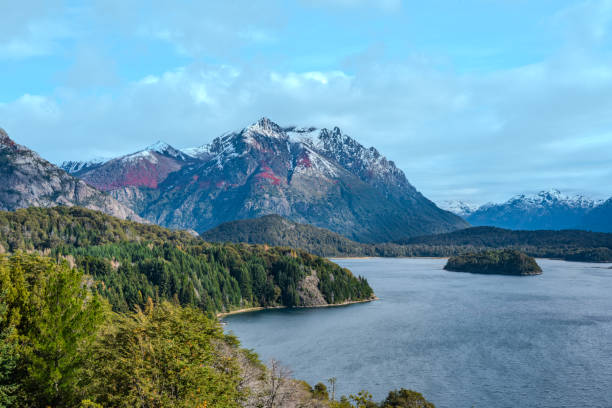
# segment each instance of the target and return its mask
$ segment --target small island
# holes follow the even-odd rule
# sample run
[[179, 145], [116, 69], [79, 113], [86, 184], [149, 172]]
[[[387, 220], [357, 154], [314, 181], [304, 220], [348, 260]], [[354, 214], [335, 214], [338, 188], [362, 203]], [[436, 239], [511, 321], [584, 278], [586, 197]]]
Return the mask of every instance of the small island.
[[534, 258], [516, 250], [489, 250], [485, 251], [468, 253], [461, 255], [450, 257], [444, 269], [449, 271], [488, 274], [512, 275], [521, 276], [538, 275], [542, 273], [541, 269]]

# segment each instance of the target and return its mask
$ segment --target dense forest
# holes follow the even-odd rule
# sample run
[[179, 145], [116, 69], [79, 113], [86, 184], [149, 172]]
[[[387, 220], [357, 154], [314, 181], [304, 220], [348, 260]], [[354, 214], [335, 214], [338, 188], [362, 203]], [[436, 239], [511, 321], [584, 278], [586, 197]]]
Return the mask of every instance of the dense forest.
[[612, 234], [577, 230], [547, 231], [515, 231], [493, 227], [477, 227], [460, 230], [449, 233], [424, 236], [394, 243], [366, 244], [358, 243], [328, 230], [307, 225], [296, 223], [278, 216], [266, 216], [261, 218], [229, 222], [203, 233], [203, 237], [207, 240], [219, 242], [244, 242], [254, 244], [283, 245], [300, 248], [321, 256], [372, 256], [395, 257], [430, 256], [450, 256], [489, 249], [514, 249], [522, 251], [531, 256], [590, 262], [612, 262]]
[[[211, 313], [256, 306], [304, 306], [364, 300], [374, 297], [366, 279], [355, 277], [347, 270], [323, 258], [296, 249], [242, 244], [210, 244], [185, 232], [173, 231], [161, 227], [125, 221], [97, 212], [80, 208], [56, 207], [51, 209], [32, 208], [9, 212], [0, 212], [0, 252], [33, 251], [58, 259], [64, 259], [83, 270], [91, 279], [91, 287], [108, 299], [114, 310], [124, 312], [133, 310], [134, 306], [144, 307], [146, 300], [151, 298], [157, 303], [165, 299], [196, 307]], [[315, 288], [309, 287], [305, 282], [314, 282]]]
[[217, 319], [209, 317], [200, 309], [167, 301], [155, 302], [149, 297], [143, 306], [126, 313], [113, 312], [107, 300], [86, 284], [88, 277], [65, 261], [18, 252], [12, 256], [0, 255], [0, 407], [30, 408], [57, 407], [99, 408], [108, 407], [168, 408], [173, 407], [247, 407], [251, 408], [308, 407], [354, 408], [361, 407], [433, 407], [421, 394], [405, 389], [391, 391], [386, 399], [378, 405], [366, 391], [336, 400], [322, 383], [312, 386], [289, 377], [287, 370], [273, 361], [266, 368], [252, 351], [241, 349], [237, 338], [224, 333]]
[[543, 272], [533, 257], [531, 257], [519, 251], [505, 249], [503, 250], [489, 250], [464, 254], [450, 257], [444, 269], [449, 271], [477, 273], [482, 274], [494, 274], [524, 276], [531, 275], [537, 275]]

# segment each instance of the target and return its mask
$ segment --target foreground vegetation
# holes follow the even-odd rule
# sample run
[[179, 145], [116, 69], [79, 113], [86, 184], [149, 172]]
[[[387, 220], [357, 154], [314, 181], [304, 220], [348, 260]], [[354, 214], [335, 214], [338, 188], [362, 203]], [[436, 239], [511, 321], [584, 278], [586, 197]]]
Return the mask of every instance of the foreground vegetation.
[[193, 306], [181, 306], [175, 302], [146, 300], [144, 307], [127, 313], [113, 312], [107, 300], [97, 292], [91, 277], [70, 266], [66, 260], [59, 261], [38, 255], [19, 252], [11, 256], [0, 255], [0, 407], [254, 407], [270, 408], [279, 407], [434, 407], [419, 394], [408, 390], [392, 391], [382, 404], [375, 404], [367, 392], [331, 401], [325, 385], [319, 384], [312, 388], [306, 384], [289, 378], [288, 373], [274, 362], [266, 369], [252, 352], [241, 349], [235, 337], [224, 334], [218, 321]]
[[475, 227], [444, 234], [439, 234], [412, 238], [394, 243], [366, 244], [352, 241], [345, 237], [325, 229], [293, 222], [278, 216], [266, 216], [261, 218], [228, 222], [202, 234], [205, 239], [217, 242], [244, 242], [254, 244], [283, 245], [300, 248], [321, 256], [350, 256], [413, 257], [417, 256], [444, 257], [491, 249], [515, 249], [534, 257], [557, 258], [571, 261], [594, 262], [612, 262], [612, 234], [574, 230], [552, 231], [515, 231], [492, 227]]
[[125, 221], [97, 212], [78, 208], [57, 207], [49, 209], [32, 208], [10, 212], [0, 212], [0, 252], [33, 251], [59, 260], [64, 259], [83, 270], [92, 278], [91, 288], [108, 299], [114, 311], [129, 312], [136, 306], [143, 308], [149, 297], [157, 303], [169, 300], [213, 313], [251, 307], [285, 306], [289, 307], [339, 303], [372, 299], [373, 292], [365, 279], [355, 277], [347, 270], [330, 261], [303, 251], [294, 249], [241, 244], [210, 244], [185, 232], [173, 231], [156, 226]]
[[477, 252], [451, 257], [448, 261], [444, 268], [446, 270], [460, 272], [465, 272], [485, 274], [518, 275], [516, 276], [536, 275], [541, 274], [542, 270], [533, 258], [515, 250], [489, 250], [487, 251]]

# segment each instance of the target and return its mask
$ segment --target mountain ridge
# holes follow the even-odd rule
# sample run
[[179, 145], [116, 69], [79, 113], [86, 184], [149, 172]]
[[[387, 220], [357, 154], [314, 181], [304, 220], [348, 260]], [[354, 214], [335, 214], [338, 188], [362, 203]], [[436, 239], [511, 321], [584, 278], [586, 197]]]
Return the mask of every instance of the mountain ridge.
[[585, 229], [602, 232], [612, 232], [612, 225], [606, 224], [602, 226], [598, 219], [610, 218], [612, 211], [612, 207], [608, 210], [603, 201], [590, 199], [582, 195], [566, 195], [555, 189], [541, 191], [535, 194], [522, 194], [516, 195], [501, 203], [487, 203], [481, 206], [476, 206], [458, 201], [445, 202], [442, 206], [465, 218], [469, 223], [475, 226], [493, 226], [517, 230], [568, 229]]

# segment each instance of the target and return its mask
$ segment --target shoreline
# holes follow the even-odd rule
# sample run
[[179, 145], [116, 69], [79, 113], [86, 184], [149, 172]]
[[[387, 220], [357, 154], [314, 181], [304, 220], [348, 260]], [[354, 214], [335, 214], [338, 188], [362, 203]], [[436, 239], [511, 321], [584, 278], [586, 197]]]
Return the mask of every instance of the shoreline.
[[377, 258], [379, 257], [373, 256], [353, 256], [355, 257], [349, 256], [336, 256], [332, 257], [328, 257], [327, 259], [368, 259]]
[[[323, 257], [329, 260], [349, 260], [356, 259], [354, 260], [365, 259], [448, 259], [452, 256], [368, 256], [364, 257], [360, 256], [353, 257], [349, 256], [345, 256], [341, 257]], [[581, 260], [572, 260], [559, 257], [541, 257], [533, 256], [534, 259], [550, 260], [565, 261], [563, 262], [598, 264], [605, 264], [612, 263], [612, 261]]]
[[326, 259], [333, 260], [335, 259], [340, 260], [363, 259], [447, 259], [451, 256], [438, 256], [440, 257], [432, 256], [413, 256], [415, 257], [407, 256], [357, 256], [353, 257], [349, 256], [336, 256], [332, 257], [325, 257]]
[[[269, 307], [254, 307], [239, 309], [227, 312], [217, 313], [216, 316], [218, 319], [222, 319], [227, 316], [245, 313], [267, 310], [282, 309], [286, 309], [290, 307], [284, 306], [271, 306]], [[340, 303], [320, 305], [304, 306], [294, 307], [294, 309], [309, 309], [318, 308], [339, 307], [362, 303], [367, 303], [379, 300], [381, 300], [376, 296], [370, 299], [351, 301], [347, 301]]]

